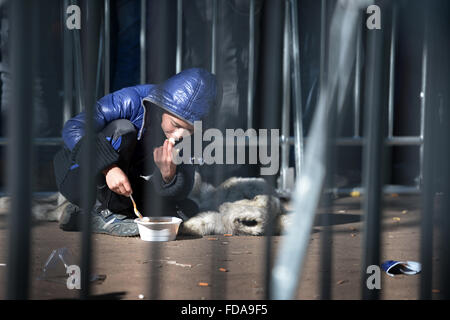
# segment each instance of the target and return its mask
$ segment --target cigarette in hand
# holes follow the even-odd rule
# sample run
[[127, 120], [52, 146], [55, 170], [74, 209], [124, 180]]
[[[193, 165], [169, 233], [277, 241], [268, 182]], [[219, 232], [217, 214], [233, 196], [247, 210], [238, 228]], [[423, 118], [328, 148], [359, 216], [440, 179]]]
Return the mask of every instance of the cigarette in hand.
[[[171, 137], [171, 138], [168, 139], [171, 144], [174, 145], [175, 145], [175, 139]], [[180, 150], [179, 149], [175, 149], [175, 150], [178, 155]]]

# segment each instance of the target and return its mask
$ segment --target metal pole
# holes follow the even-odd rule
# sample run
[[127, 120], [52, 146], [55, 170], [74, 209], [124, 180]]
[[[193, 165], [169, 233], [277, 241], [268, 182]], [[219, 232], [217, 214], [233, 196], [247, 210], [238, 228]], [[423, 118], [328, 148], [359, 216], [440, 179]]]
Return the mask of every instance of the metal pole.
[[291, 81], [290, 58], [290, 50], [291, 42], [290, 44], [291, 33], [289, 15], [290, 11], [289, 2], [285, 2], [285, 13], [283, 53], [283, 89], [282, 122], [282, 134], [281, 139], [282, 147], [281, 154], [280, 187], [282, 191], [287, 192], [291, 191], [287, 189], [287, 179], [289, 163], [289, 155], [290, 145], [285, 137], [288, 137], [290, 132], [290, 123], [291, 91]]
[[[262, 71], [261, 91], [263, 95], [262, 99], [261, 112], [262, 116], [260, 126], [258, 127], [268, 129], [279, 128], [279, 112], [277, 108], [280, 104], [282, 100], [282, 85], [283, 51], [284, 11], [285, 1], [269, 0], [265, 4], [265, 17], [263, 34], [265, 35], [264, 47], [262, 49], [262, 59], [263, 63], [266, 67]], [[270, 275], [272, 264], [271, 260], [273, 223], [272, 218], [266, 225], [265, 276], [265, 298], [268, 299], [270, 292]], [[265, 177], [270, 186], [275, 186], [275, 175]]]
[[[76, 113], [82, 112], [85, 104], [84, 99], [84, 89], [83, 78], [84, 72], [82, 63], [81, 44], [80, 35], [80, 31], [76, 29], [70, 31], [73, 33], [75, 65], [75, 84], [77, 103], [77, 108]], [[78, 4], [78, 1], [74, 1], [75, 4]]]
[[422, 207], [421, 230], [421, 259], [422, 267], [420, 287], [420, 299], [431, 299], [433, 272], [432, 270], [433, 266], [432, 258], [433, 254], [433, 234], [434, 202], [435, 189], [434, 180], [434, 159], [436, 143], [435, 138], [435, 125], [433, 109], [427, 106], [428, 100], [427, 100], [429, 89], [427, 86], [428, 74], [428, 48], [429, 28], [428, 11], [425, 14], [425, 24], [422, 57], [421, 103], [421, 136], [424, 140], [423, 144], [420, 148], [421, 176], [421, 181], [423, 181]]
[[110, 84], [111, 74], [110, 76], [111, 68], [110, 58], [111, 38], [110, 40], [111, 34], [110, 22], [111, 10], [111, 0], [105, 0], [104, 7], [104, 17], [105, 15], [104, 24], [104, 39], [105, 37], [104, 46], [104, 94], [106, 95], [110, 93]]
[[146, 81], [146, 30], [147, 14], [146, 9], [147, 5], [146, 0], [141, 0], [141, 19], [140, 40], [140, 83], [145, 85]]
[[326, 70], [327, 66], [326, 61], [326, 29], [327, 13], [326, 0], [321, 0], [321, 4], [320, 27], [320, 75], [319, 82], [320, 84], [318, 92], [320, 93], [320, 89], [323, 89], [326, 79]]
[[[67, 121], [72, 117], [73, 103], [73, 62], [74, 64], [73, 55], [73, 38], [68, 29], [63, 24], [63, 38], [64, 48], [63, 59], [64, 63], [63, 82], [64, 89], [63, 112], [63, 124]], [[62, 16], [66, 18], [66, 9], [70, 4], [70, 0], [64, 0], [64, 4], [62, 8]]]
[[182, 68], [182, 60], [183, 30], [183, 0], [177, 0], [177, 37], [176, 58], [176, 73], [177, 73], [181, 72]]
[[390, 139], [393, 135], [394, 125], [394, 104], [395, 68], [396, 41], [396, 36], [397, 14], [397, 8], [394, 4], [393, 11], [391, 33], [390, 51], [389, 66], [389, 85], [388, 116], [388, 136]]
[[100, 91], [101, 87], [101, 83], [102, 79], [101, 79], [104, 66], [104, 46], [105, 38], [104, 21], [102, 18], [101, 22], [101, 24], [98, 42], [99, 42], [97, 57], [96, 83], [95, 88], [95, 98], [96, 100], [101, 98], [104, 94]]
[[304, 154], [303, 137], [302, 112], [302, 102], [301, 79], [300, 56], [299, 40], [298, 21], [298, 4], [297, 0], [291, 0], [291, 16], [293, 61], [294, 67], [294, 107], [294, 127], [295, 151], [296, 177], [300, 177], [303, 164], [303, 152]]
[[95, 175], [94, 164], [92, 160], [92, 155], [95, 154], [95, 136], [93, 119], [95, 99], [95, 86], [96, 76], [95, 72], [97, 63], [98, 37], [100, 29], [100, 22], [101, 4], [100, 0], [91, 1], [84, 2], [84, 22], [85, 28], [90, 31], [83, 34], [83, 52], [85, 72], [85, 88], [87, 89], [84, 93], [86, 105], [84, 106], [85, 116], [85, 134], [83, 138], [83, 147], [85, 148], [81, 165], [82, 171], [82, 184], [83, 188], [82, 201], [83, 216], [82, 227], [82, 240], [81, 249], [82, 253], [81, 268], [81, 288], [80, 297], [83, 299], [88, 299], [90, 295], [90, 278], [92, 255], [91, 218], [91, 210], [96, 198], [96, 192], [94, 176]]
[[255, 73], [255, 0], [250, 0], [249, 21], [249, 55], [248, 80], [247, 103], [247, 129], [253, 128], [254, 91]]
[[378, 30], [372, 30], [368, 34], [368, 49], [366, 79], [365, 83], [369, 85], [365, 97], [366, 110], [365, 115], [366, 132], [365, 136], [367, 140], [363, 150], [363, 179], [366, 192], [363, 205], [365, 214], [364, 227], [363, 250], [363, 260], [361, 274], [362, 299], [379, 299], [379, 290], [375, 289], [371, 290], [367, 287], [367, 268], [372, 265], [380, 265], [380, 238], [382, 210], [381, 199], [383, 183], [383, 174], [384, 132], [383, 128], [384, 122], [384, 111], [382, 95], [383, 93], [382, 83], [383, 67], [383, 41], [382, 32]]
[[217, 46], [216, 40], [217, 34], [216, 36], [217, 30], [217, 0], [212, 0], [212, 24], [211, 39], [212, 43], [211, 48], [211, 73], [216, 74], [216, 66]]
[[359, 17], [357, 27], [356, 52], [355, 72], [354, 93], [354, 137], [360, 137], [361, 133], [360, 132], [360, 120], [361, 116], [360, 115], [361, 103], [360, 99], [361, 93], [360, 95], [361, 87], [361, 67], [362, 43], [362, 39], [361, 19]]
[[32, 22], [34, 2], [30, 0], [17, 0], [11, 2], [11, 40], [10, 53], [13, 78], [12, 87], [12, 102], [9, 106], [9, 126], [10, 144], [8, 148], [8, 188], [11, 195], [11, 204], [9, 218], [9, 240], [7, 279], [7, 299], [27, 299], [29, 292], [30, 250], [31, 201], [32, 151], [31, 139], [32, 133], [32, 113], [33, 106], [29, 103], [34, 101], [32, 97], [33, 88], [32, 84], [33, 78], [33, 61], [34, 37], [35, 29]]

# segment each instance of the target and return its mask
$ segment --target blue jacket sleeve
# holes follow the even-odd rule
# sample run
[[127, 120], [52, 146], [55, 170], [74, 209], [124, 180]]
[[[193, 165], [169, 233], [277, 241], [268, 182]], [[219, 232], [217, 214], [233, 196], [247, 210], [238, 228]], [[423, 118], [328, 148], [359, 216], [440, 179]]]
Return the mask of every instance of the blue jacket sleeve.
[[[137, 86], [124, 88], [113, 93], [107, 95], [97, 101], [94, 110], [94, 128], [96, 132], [100, 131], [109, 123], [118, 119], [125, 119], [130, 120], [139, 131], [142, 127], [145, 115], [145, 111], [142, 105], [142, 99], [148, 95], [153, 85], [139, 85]], [[84, 135], [85, 113], [83, 111], [65, 123], [62, 134], [65, 144], [71, 151]]]

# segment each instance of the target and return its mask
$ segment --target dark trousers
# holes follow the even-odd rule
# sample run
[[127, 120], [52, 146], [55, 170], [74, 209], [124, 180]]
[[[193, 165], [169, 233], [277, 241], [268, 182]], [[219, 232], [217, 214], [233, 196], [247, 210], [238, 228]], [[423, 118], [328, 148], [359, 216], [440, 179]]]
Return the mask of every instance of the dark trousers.
[[[133, 192], [133, 197], [136, 202], [139, 211], [145, 216], [180, 216], [184, 220], [194, 215], [198, 212], [198, 207], [195, 202], [189, 199], [174, 201], [158, 195], [153, 188], [152, 181], [143, 179], [139, 170], [132, 162], [133, 154], [135, 150], [137, 139], [137, 131], [134, 126], [130, 121], [123, 119], [113, 121], [104, 128], [101, 132], [108, 138], [119, 154], [119, 158], [118, 165], [127, 176], [130, 182]], [[132, 217], [134, 216], [133, 206], [130, 198], [117, 194], [108, 188], [104, 174], [100, 174], [97, 178], [96, 189], [97, 187], [97, 200], [96, 207], [100, 209], [108, 209], [114, 213], [123, 214]], [[64, 182], [60, 187], [60, 191], [70, 202], [80, 206], [82, 193], [81, 169], [77, 167], [68, 172]]]

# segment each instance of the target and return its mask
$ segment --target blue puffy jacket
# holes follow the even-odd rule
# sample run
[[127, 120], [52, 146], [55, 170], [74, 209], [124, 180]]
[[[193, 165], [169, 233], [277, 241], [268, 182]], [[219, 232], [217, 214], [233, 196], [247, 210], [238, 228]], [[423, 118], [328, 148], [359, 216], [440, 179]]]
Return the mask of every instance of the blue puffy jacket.
[[[140, 140], [145, 129], [146, 100], [162, 108], [166, 111], [192, 124], [196, 121], [200, 120], [208, 113], [209, 109], [214, 103], [216, 96], [216, 81], [214, 76], [206, 70], [198, 68], [191, 68], [181, 72], [158, 85], [139, 85], [122, 89], [107, 95], [100, 99], [96, 104], [94, 112], [94, 127], [96, 132], [101, 131], [109, 122], [119, 119], [126, 119], [131, 121], [138, 131], [138, 135], [137, 139]], [[67, 121], [63, 129], [63, 140], [68, 149], [72, 150], [84, 134], [85, 113], [83, 112], [73, 118]]]
[[[216, 94], [216, 83], [213, 75], [202, 69], [187, 69], [172, 77], [160, 85], [141, 85], [125, 88], [105, 96], [97, 102], [94, 113], [94, 124], [97, 135], [96, 140], [95, 171], [97, 175], [106, 168], [119, 161], [119, 155], [107, 138], [101, 131], [112, 121], [120, 119], [127, 119], [134, 125], [138, 133], [137, 138], [140, 146], [153, 142], [142, 138], [146, 136], [151, 136], [155, 132], [150, 130], [145, 134], [147, 127], [151, 130], [150, 125], [155, 105], [192, 124], [206, 115], [209, 109], [213, 105]], [[79, 167], [84, 144], [82, 138], [84, 134], [85, 116], [84, 112], [65, 122], [63, 130], [63, 138], [65, 146], [55, 155], [54, 162], [55, 178], [59, 190], [67, 199], [71, 199], [70, 188], [71, 183], [66, 178], [71, 170]], [[156, 192], [162, 196], [171, 198], [175, 200], [185, 198], [192, 188], [194, 180], [194, 169], [192, 165], [180, 164], [177, 168], [177, 172], [173, 180], [168, 183], [163, 182], [160, 172], [154, 167], [148, 172], [141, 172], [147, 175], [153, 176], [152, 183]], [[147, 155], [142, 152], [142, 148], [136, 147], [135, 154], [138, 166]]]

